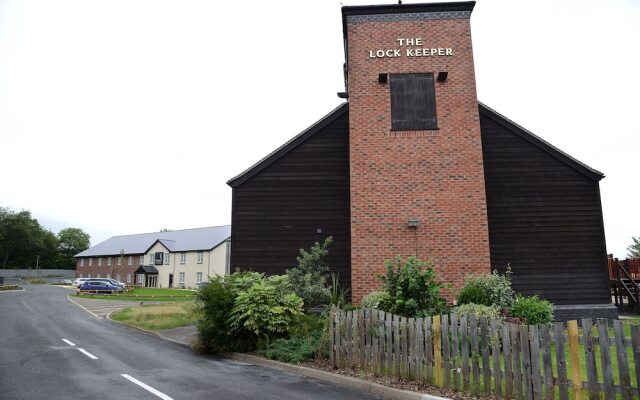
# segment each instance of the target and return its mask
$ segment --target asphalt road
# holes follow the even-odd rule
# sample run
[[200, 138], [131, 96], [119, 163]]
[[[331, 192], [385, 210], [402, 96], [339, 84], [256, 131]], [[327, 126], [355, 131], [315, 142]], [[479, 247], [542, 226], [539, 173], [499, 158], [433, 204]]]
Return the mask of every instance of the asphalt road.
[[324, 399], [341, 400], [376, 399], [377, 397], [295, 375], [236, 361], [199, 356], [182, 346], [95, 317], [68, 301], [65, 289], [43, 285], [29, 285], [24, 292], [0, 292], [0, 398], [5, 400], [14, 399], [165, 399], [239, 399], [263, 400], [276, 399]]

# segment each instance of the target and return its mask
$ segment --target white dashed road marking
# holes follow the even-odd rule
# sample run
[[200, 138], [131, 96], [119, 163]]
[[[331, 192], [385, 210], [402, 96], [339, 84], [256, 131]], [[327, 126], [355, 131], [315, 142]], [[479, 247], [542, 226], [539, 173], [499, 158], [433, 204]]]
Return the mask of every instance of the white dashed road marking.
[[71, 346], [75, 346], [75, 344], [70, 341], [66, 339], [60, 339], [69, 345]]
[[78, 348], [78, 350], [90, 358], [95, 360], [99, 358], [97, 357], [92, 354], [81, 348]]
[[121, 374], [121, 376], [130, 381], [159, 397], [164, 400], [173, 400], [172, 398], [161, 392], [155, 389], [136, 379], [127, 374]]

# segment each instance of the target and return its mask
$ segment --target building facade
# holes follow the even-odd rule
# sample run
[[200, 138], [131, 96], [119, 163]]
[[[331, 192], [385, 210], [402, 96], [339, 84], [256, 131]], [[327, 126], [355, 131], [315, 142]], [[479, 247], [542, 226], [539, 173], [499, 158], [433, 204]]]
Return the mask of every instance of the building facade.
[[169, 287], [196, 288], [201, 283], [207, 281], [210, 276], [229, 273], [230, 239], [230, 226], [223, 226], [152, 233], [118, 236], [113, 237], [76, 255], [76, 277], [87, 278], [112, 278], [131, 285], [135, 284], [147, 287]]
[[346, 92], [339, 95], [349, 100], [243, 173], [228, 181], [233, 190], [231, 266], [279, 274], [293, 265], [299, 248], [305, 248], [329, 235], [335, 239], [327, 261], [345, 285], [350, 285], [354, 302], [379, 287], [378, 275], [384, 272], [384, 260], [413, 255], [432, 260], [443, 281], [459, 287], [467, 274], [512, 268], [514, 289], [526, 295], [538, 294], [562, 307], [588, 309], [591, 315], [610, 316], [614, 311], [609, 294], [599, 181], [604, 175], [580, 162], [481, 103], [477, 101], [470, 24], [474, 2], [342, 7]]

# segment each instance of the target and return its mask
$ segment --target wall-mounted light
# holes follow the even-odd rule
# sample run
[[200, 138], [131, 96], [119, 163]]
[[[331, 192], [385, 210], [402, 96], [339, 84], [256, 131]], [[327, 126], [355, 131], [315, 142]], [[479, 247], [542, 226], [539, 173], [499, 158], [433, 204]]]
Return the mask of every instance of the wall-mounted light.
[[316, 232], [318, 233], [316, 234], [322, 234], [322, 229], [321, 228], [317, 228]]
[[410, 228], [417, 228], [419, 225], [419, 219], [415, 218], [411, 219], [409, 219], [407, 225]]
[[446, 81], [446, 80], [448, 76], [448, 72], [446, 71], [440, 71], [439, 73], [438, 71], [437, 80], [438, 82], [442, 82]]
[[380, 73], [378, 77], [378, 83], [384, 84], [387, 83], [388, 79], [388, 73]]

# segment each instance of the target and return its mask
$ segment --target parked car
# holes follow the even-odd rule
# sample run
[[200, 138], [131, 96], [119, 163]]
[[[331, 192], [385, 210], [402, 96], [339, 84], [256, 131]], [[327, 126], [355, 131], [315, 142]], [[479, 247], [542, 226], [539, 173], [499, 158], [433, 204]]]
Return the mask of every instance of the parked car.
[[83, 283], [89, 279], [90, 278], [76, 278], [72, 283], [73, 286], [77, 288], [81, 288], [80, 287]]
[[88, 280], [84, 282], [80, 288], [81, 291], [90, 291], [114, 293], [122, 293], [124, 290], [124, 288], [112, 284], [106, 280], [102, 280], [92, 279], [93, 280]]
[[106, 281], [110, 282], [112, 285], [117, 286], [118, 286], [124, 289], [126, 286], [126, 284], [122, 282], [112, 279], [106, 279]]

